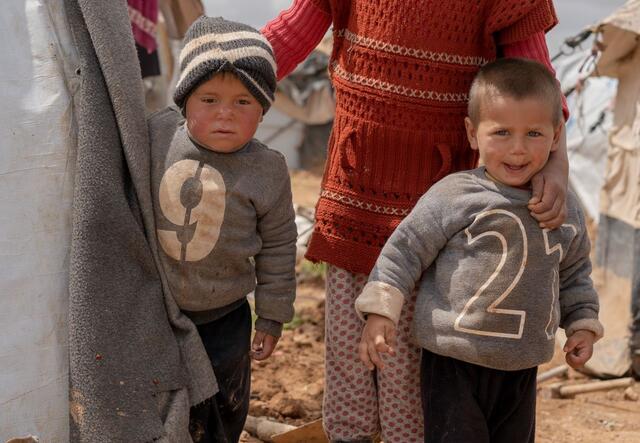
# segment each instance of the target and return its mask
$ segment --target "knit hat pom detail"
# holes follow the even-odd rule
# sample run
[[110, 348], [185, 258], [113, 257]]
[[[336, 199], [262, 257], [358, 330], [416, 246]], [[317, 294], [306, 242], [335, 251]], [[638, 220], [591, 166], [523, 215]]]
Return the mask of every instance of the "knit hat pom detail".
[[274, 101], [277, 68], [272, 47], [263, 35], [257, 30], [247, 25], [226, 20], [221, 17], [212, 17], [202, 16], [191, 25], [186, 34], [183, 42], [184, 46], [180, 54], [180, 75], [173, 97], [174, 101], [180, 108], [184, 107], [187, 97], [203, 80], [218, 72], [233, 72], [247, 89], [258, 101], [266, 112]]

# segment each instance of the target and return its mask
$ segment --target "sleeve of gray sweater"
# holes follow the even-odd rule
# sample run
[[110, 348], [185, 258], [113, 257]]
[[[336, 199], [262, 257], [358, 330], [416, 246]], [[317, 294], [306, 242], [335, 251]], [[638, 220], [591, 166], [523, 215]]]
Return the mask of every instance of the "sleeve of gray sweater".
[[450, 237], [464, 226], [464, 219], [458, 216], [450, 203], [457, 197], [447, 190], [446, 180], [436, 185], [420, 199], [409, 215], [403, 220], [390, 237], [384, 246], [369, 277], [368, 282], [356, 303], [356, 310], [362, 318], [364, 313], [373, 313], [391, 317], [397, 325], [404, 299], [409, 297], [426, 269], [430, 266], [447, 243]]
[[[590, 243], [582, 211], [575, 211], [575, 217], [579, 222], [577, 229], [578, 233], [574, 238], [560, 264], [559, 269], [559, 296], [561, 317], [560, 322], [560, 327], [564, 328], [568, 337], [581, 328], [592, 330], [594, 323], [597, 323], [599, 308], [598, 296], [590, 276], [592, 268], [589, 257]], [[577, 208], [578, 204], [576, 196], [570, 193], [569, 198], [577, 201], [568, 204], [568, 208]], [[573, 229], [567, 225], [563, 225], [560, 229]]]
[[262, 241], [262, 248], [255, 258], [257, 286], [255, 290], [255, 307], [258, 318], [256, 322], [256, 329], [274, 336], [280, 336], [283, 324], [290, 321], [293, 317], [294, 312], [293, 303], [295, 296], [296, 281], [295, 276], [295, 264], [297, 231], [295, 223], [295, 214], [293, 209], [291, 187], [288, 170], [283, 157], [282, 161], [275, 165], [273, 174], [282, 177], [280, 188], [274, 190], [272, 203], [266, 207], [265, 211], [258, 214], [258, 232]]

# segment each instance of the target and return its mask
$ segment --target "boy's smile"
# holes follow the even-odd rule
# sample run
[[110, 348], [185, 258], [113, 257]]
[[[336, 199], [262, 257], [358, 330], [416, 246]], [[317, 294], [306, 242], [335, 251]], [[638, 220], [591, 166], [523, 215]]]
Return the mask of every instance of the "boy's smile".
[[186, 105], [187, 126], [190, 134], [199, 144], [212, 151], [226, 153], [234, 152], [241, 148], [252, 139], [262, 118], [263, 112], [262, 106], [235, 75], [230, 73], [219, 73], [196, 88], [187, 100]]
[[482, 103], [479, 122], [475, 125], [469, 118], [465, 119], [469, 141], [473, 149], [479, 150], [480, 156], [490, 177], [496, 181], [514, 187], [524, 187], [528, 185], [532, 177], [544, 167], [551, 152], [556, 150], [561, 127], [553, 123], [553, 111], [547, 101], [531, 97], [518, 99], [500, 95], [491, 95]]

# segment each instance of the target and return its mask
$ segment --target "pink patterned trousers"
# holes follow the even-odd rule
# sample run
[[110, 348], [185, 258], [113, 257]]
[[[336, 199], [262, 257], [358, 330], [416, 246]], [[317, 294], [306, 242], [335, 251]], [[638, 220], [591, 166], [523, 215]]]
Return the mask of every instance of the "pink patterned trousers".
[[381, 434], [384, 443], [423, 443], [423, 421], [420, 390], [420, 349], [410, 342], [411, 321], [413, 316], [414, 300], [404, 305], [397, 332], [398, 340], [395, 357], [384, 355], [385, 367], [383, 371], [369, 371], [358, 358], [358, 346], [364, 324], [356, 315], [354, 303], [367, 281], [367, 275], [352, 273], [329, 264], [327, 272], [326, 303], [326, 324], [325, 390], [323, 410], [324, 426], [330, 440], [346, 441], [371, 438]]

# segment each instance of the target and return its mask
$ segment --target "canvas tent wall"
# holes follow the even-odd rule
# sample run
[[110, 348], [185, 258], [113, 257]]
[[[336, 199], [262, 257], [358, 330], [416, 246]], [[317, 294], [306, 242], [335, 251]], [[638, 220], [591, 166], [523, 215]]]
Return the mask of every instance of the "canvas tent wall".
[[617, 85], [617, 80], [605, 77], [600, 78], [590, 76], [589, 72], [581, 71], [584, 62], [590, 58], [591, 48], [577, 50], [557, 58], [553, 63], [563, 91], [567, 96], [567, 102], [571, 113], [566, 125], [567, 135], [567, 147], [570, 166], [570, 186], [577, 194], [585, 211], [591, 219], [597, 221], [599, 216], [599, 194], [603, 185], [609, 132], [612, 123], [613, 111], [612, 107]]
[[4, 2], [0, 15], [0, 29], [5, 30], [0, 46], [3, 59], [0, 68], [0, 224], [0, 326], [0, 442], [12, 437], [31, 434], [38, 435], [42, 442], [68, 442], [68, 370], [67, 325], [68, 270], [75, 155], [74, 118], [71, 96], [76, 85], [75, 75], [76, 58], [61, 0], [25, 0]]
[[256, 138], [284, 154], [290, 169], [310, 169], [318, 171], [323, 168], [329, 136], [335, 112], [335, 99], [328, 73], [329, 58], [332, 45], [332, 37], [329, 33], [321, 42], [308, 58], [288, 76], [279, 82], [274, 105], [266, 115], [256, 134]]
[[[568, 101], [572, 116], [567, 125], [568, 151], [570, 162], [570, 182], [590, 217], [597, 225], [594, 270], [593, 276], [600, 295], [600, 318], [605, 326], [605, 338], [596, 344], [594, 355], [585, 369], [598, 377], [619, 377], [627, 373], [631, 363], [629, 350], [629, 325], [631, 321], [631, 300], [640, 298], [640, 153], [640, 70], [640, 48], [638, 44], [640, 27], [640, 0], [631, 0], [612, 15], [574, 37], [569, 38], [554, 64], [564, 92], [570, 92]], [[572, 50], [583, 39], [582, 49]]]
[[[596, 27], [599, 33], [601, 54], [596, 67], [596, 74], [618, 79], [613, 124], [610, 132], [606, 167], [600, 205], [600, 217], [597, 250], [597, 264], [605, 270], [605, 277], [610, 276], [622, 279], [624, 284], [621, 289], [640, 302], [640, 74], [640, 0], [630, 0]], [[636, 345], [640, 348], [640, 312], [636, 312], [635, 337]]]

